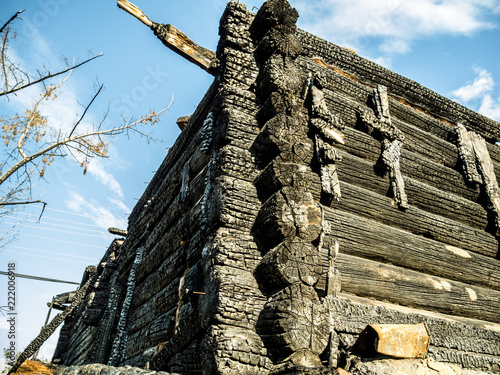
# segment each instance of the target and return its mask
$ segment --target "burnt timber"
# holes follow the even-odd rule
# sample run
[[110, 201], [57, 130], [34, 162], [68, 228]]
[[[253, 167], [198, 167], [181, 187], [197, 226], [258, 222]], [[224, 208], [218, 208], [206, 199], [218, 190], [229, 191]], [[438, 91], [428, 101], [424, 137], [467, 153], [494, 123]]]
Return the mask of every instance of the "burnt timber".
[[[500, 176], [500, 124], [447, 99], [348, 50], [296, 28], [298, 13], [284, 0], [268, 0], [255, 15], [238, 1], [230, 1], [220, 21], [220, 41], [215, 56], [201, 48], [193, 53], [208, 56], [202, 65], [215, 79], [129, 217], [126, 239], [115, 241], [102, 260], [107, 266], [98, 269], [97, 282], [89, 288], [84, 303], [65, 321], [53, 362], [69, 365], [100, 363], [118, 366], [129, 365], [181, 374], [336, 374], [336, 368], [344, 365], [358, 334], [369, 324], [414, 324], [426, 322], [430, 332], [429, 357], [473, 370], [500, 372], [500, 313], [499, 196], [497, 180]], [[156, 36], [163, 38], [160, 25], [148, 20]]]

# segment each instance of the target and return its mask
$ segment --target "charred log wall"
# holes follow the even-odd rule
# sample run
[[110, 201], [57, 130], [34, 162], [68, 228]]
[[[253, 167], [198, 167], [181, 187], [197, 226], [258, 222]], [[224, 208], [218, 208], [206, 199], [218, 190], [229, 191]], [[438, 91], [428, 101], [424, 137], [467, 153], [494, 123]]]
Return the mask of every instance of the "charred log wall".
[[[460, 364], [466, 368], [493, 369], [499, 366], [500, 262], [498, 252], [498, 217], [493, 204], [492, 178], [500, 176], [499, 125], [371, 62], [294, 27], [297, 15], [285, 0], [269, 0], [255, 16], [242, 4], [231, 0], [221, 20], [217, 57], [220, 63], [214, 82], [130, 215], [127, 239], [122, 244], [115, 268], [106, 268], [92, 298], [101, 306], [80, 311], [67, 320], [57, 351], [64, 364], [95, 362], [137, 365], [182, 374], [252, 374], [287, 373], [314, 366], [319, 373], [333, 373], [339, 353], [346, 351], [366, 324], [427, 322], [431, 332], [431, 355], [439, 360]], [[468, 183], [456, 124], [460, 122], [486, 141], [484, 148], [491, 160], [488, 174], [481, 157], [468, 156], [482, 179]]]

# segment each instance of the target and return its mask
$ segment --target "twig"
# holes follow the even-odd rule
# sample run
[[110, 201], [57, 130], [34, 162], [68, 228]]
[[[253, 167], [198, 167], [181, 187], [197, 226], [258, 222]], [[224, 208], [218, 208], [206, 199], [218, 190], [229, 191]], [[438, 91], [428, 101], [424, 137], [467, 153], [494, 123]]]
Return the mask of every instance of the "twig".
[[79, 67], [103, 55], [101, 52], [100, 54], [84, 61], [83, 62], [76, 65], [74, 65], [64, 70], [54, 73], [53, 74], [49, 72], [48, 75], [42, 77], [37, 80], [34, 81], [13, 89], [0, 92], [0, 96], [2, 96], [16, 92], [30, 86], [37, 84], [46, 80], [60, 75], [70, 71]]
[[20, 14], [26, 10], [24, 9], [15, 13], [0, 29], [0, 33], [2, 33], [8, 24], [13, 21], [13, 20], [19, 16], [19, 14]]
[[103, 88], [103, 86], [102, 83], [98, 90], [93, 97], [89, 103], [85, 108], [83, 113], [79, 119], [76, 123], [71, 132], [69, 133], [68, 138], [70, 138], [76, 129], [83, 119], [89, 108], [92, 104], [96, 98], [102, 90]]

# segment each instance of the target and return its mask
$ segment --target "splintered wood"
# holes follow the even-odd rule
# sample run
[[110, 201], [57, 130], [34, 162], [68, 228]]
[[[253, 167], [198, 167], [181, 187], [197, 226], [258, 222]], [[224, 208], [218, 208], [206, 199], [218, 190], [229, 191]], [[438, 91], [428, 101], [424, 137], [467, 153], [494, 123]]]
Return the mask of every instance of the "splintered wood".
[[382, 137], [382, 161], [389, 171], [391, 184], [394, 198], [399, 207], [403, 209], [408, 209], [408, 201], [405, 190], [403, 177], [401, 173], [400, 160], [401, 147], [405, 138], [402, 132], [392, 124], [389, 112], [389, 101], [386, 87], [382, 85], [378, 85], [373, 91], [371, 97], [373, 105], [373, 110], [375, 114], [360, 110], [358, 113], [363, 122], [368, 126], [370, 131], [377, 131]]
[[185, 34], [170, 24], [161, 24], [151, 21], [138, 7], [126, 0], [117, 0], [117, 6], [130, 14], [152, 29], [156, 36], [161, 40], [164, 45], [206, 71], [213, 75], [218, 63], [215, 53], [203, 47], [199, 46], [195, 43]]

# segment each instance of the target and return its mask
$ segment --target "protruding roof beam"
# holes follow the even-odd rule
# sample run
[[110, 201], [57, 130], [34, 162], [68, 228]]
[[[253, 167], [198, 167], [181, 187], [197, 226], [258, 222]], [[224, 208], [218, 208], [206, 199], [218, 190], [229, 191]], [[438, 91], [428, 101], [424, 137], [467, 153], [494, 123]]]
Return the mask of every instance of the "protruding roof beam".
[[188, 36], [170, 24], [161, 24], [151, 21], [138, 7], [126, 0], [117, 0], [117, 6], [138, 19], [143, 23], [152, 29], [155, 34], [162, 42], [166, 46], [189, 61], [200, 67], [209, 73], [214, 75], [219, 64], [215, 53], [194, 43]]

